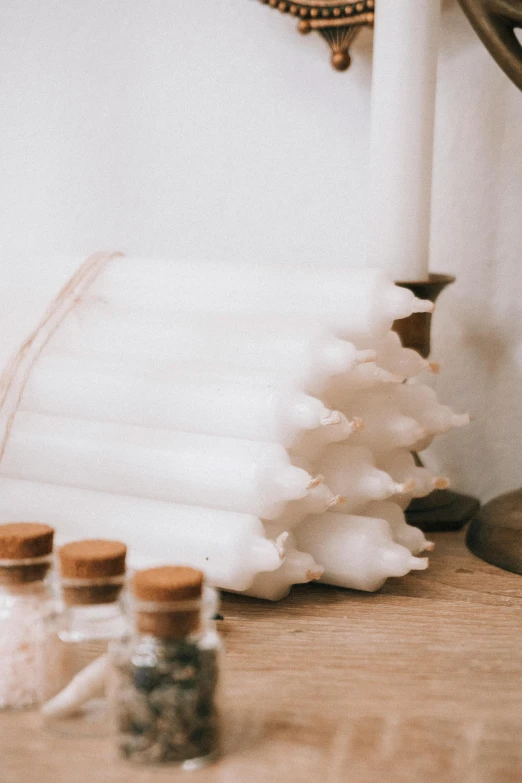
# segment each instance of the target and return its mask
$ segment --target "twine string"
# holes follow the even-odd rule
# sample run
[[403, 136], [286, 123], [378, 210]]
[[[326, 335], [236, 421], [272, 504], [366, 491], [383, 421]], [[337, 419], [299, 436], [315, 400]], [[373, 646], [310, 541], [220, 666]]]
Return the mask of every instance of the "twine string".
[[11, 358], [0, 376], [0, 463], [4, 455], [15, 416], [18, 410], [31, 370], [47, 344], [68, 315], [110, 261], [124, 254], [117, 252], [110, 253], [95, 253], [85, 260], [72, 277], [68, 280], [48, 307], [41, 320]]

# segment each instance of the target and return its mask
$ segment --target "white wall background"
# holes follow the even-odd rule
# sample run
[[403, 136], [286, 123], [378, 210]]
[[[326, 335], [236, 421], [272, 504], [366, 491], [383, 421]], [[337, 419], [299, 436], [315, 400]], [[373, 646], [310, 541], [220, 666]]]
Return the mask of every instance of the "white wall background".
[[[363, 260], [367, 236], [365, 214], [371, 66], [371, 32], [363, 32], [354, 48], [352, 69], [343, 75], [330, 70], [327, 47], [318, 36], [300, 37], [292, 20], [252, 0], [146, 0], [91, 0], [87, 3], [58, 0], [0, 0], [0, 250], [5, 269], [30, 258], [27, 286], [38, 286], [39, 258], [55, 253], [86, 254], [95, 249], [115, 247], [137, 254], [224, 258], [235, 256], [259, 261], [303, 258], [318, 262]], [[469, 409], [475, 417], [469, 429], [447, 436], [431, 451], [430, 460], [452, 476], [455, 485], [485, 498], [522, 484], [520, 449], [522, 430], [522, 97], [482, 48], [454, 0], [444, 2], [437, 111], [431, 270], [457, 274], [458, 282], [441, 297], [435, 321], [434, 357], [444, 364], [437, 382], [439, 396], [459, 410]]]

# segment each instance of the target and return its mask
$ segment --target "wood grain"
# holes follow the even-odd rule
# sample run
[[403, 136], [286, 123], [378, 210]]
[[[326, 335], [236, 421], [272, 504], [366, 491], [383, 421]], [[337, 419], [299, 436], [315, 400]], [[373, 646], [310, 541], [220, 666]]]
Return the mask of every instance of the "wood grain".
[[[224, 758], [213, 766], [189, 776], [194, 783], [313, 783], [419, 783], [522, 783], [522, 578], [481, 562], [465, 549], [462, 533], [434, 534], [437, 545], [428, 571], [389, 581], [379, 594], [364, 594], [317, 585], [297, 588], [285, 602], [276, 605], [237, 596], [224, 597], [222, 629], [226, 648], [223, 661]], [[164, 783], [183, 778], [188, 773], [132, 767], [116, 758], [110, 741], [60, 739], [40, 732], [37, 714], [0, 715], [0, 783]]]

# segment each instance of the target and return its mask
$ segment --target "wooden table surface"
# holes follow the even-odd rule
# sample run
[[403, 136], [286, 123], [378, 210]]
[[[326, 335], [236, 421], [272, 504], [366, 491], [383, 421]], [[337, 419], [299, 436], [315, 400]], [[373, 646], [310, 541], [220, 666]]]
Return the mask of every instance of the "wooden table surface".
[[116, 758], [110, 741], [58, 739], [40, 732], [37, 714], [0, 714], [0, 783], [164, 783], [183, 779], [201, 783], [312, 783], [403, 783], [424, 781], [454, 783], [522, 783], [522, 578], [483, 563], [465, 549], [462, 533], [433, 535], [437, 545], [428, 571], [390, 580], [379, 594], [363, 594], [313, 584], [297, 589], [280, 605], [232, 596], [224, 597], [222, 629], [225, 643], [223, 708], [225, 755], [219, 763], [195, 773], [134, 767]]

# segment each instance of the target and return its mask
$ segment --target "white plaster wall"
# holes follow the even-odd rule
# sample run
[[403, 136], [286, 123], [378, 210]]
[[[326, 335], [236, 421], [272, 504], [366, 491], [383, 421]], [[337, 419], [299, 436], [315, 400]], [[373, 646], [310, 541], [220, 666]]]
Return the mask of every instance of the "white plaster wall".
[[[365, 30], [354, 47], [352, 71], [342, 75], [330, 70], [326, 45], [316, 36], [302, 38], [295, 31], [295, 22], [252, 0], [91, 0], [87, 4], [66, 0], [1, 0], [0, 7], [0, 249], [3, 276], [15, 265], [27, 264], [27, 285], [36, 286], [43, 272], [39, 258], [55, 253], [86, 254], [94, 249], [116, 247], [138, 254], [266, 260], [363, 261], [367, 236], [365, 214], [371, 66], [371, 33]], [[522, 433], [522, 265], [522, 98], [485, 52], [453, 0], [444, 3], [436, 135], [431, 269], [456, 274], [459, 282], [442, 296], [435, 321], [434, 355], [445, 365], [437, 383], [440, 396], [458, 410], [469, 409], [475, 417], [470, 429], [442, 438], [428, 458], [452, 476], [457, 487], [488, 497], [522, 483], [519, 449]]]

